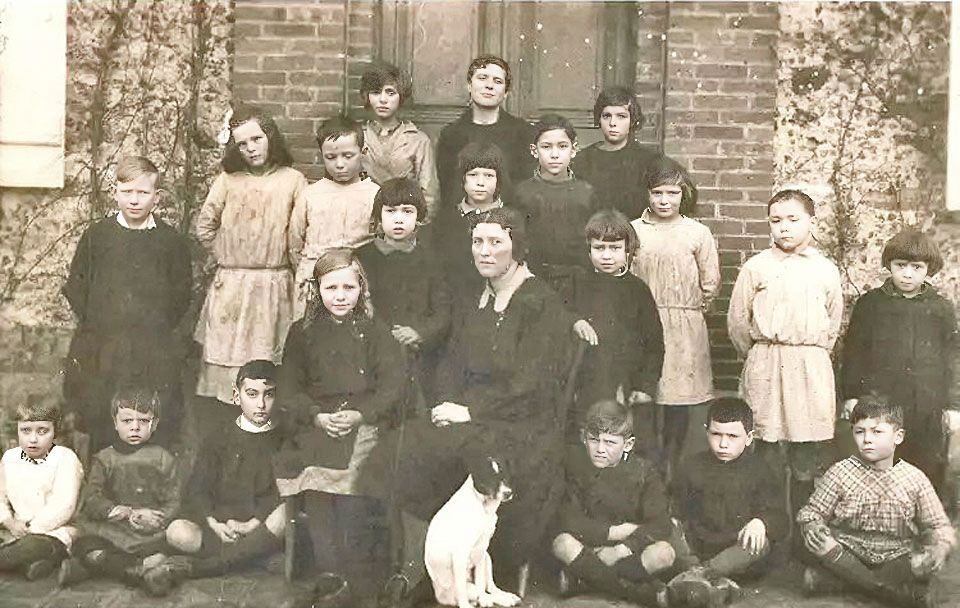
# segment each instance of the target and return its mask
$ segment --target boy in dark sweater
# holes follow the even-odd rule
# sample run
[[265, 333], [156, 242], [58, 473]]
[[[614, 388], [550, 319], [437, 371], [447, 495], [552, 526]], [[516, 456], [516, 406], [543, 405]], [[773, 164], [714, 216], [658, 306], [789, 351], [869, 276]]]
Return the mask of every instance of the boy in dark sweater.
[[771, 543], [782, 539], [788, 530], [781, 475], [769, 469], [765, 461], [748, 449], [753, 440], [753, 416], [750, 407], [739, 398], [719, 398], [712, 403], [708, 412], [707, 436], [709, 448], [689, 459], [682, 465], [673, 484], [672, 493], [677, 514], [681, 519], [686, 531], [685, 538], [692, 554], [687, 560], [691, 563], [702, 562], [678, 577], [677, 581], [699, 578], [724, 584], [731, 589], [737, 588], [721, 577], [761, 573], [764, 559], [770, 554]]
[[628, 219], [620, 212], [612, 209], [598, 212], [589, 219], [584, 231], [594, 272], [587, 273], [576, 283], [571, 304], [579, 319], [585, 319], [593, 330], [592, 334], [578, 322], [576, 332], [587, 331], [582, 337], [595, 346], [586, 350], [578, 380], [574, 410], [570, 417], [568, 440], [579, 441], [579, 424], [584, 418], [586, 406], [603, 399], [613, 399], [619, 395], [631, 405], [642, 406], [633, 412], [635, 437], [641, 437], [643, 451], [653, 447], [651, 407], [645, 407], [652, 402], [660, 378], [664, 348], [662, 327], [656, 303], [646, 283], [628, 271], [637, 243], [637, 236]]
[[156, 440], [165, 446], [179, 437], [182, 402], [179, 378], [180, 364], [175, 329], [189, 305], [192, 285], [189, 243], [177, 231], [154, 216], [152, 212], [158, 200], [160, 172], [147, 158], [123, 157], [117, 164], [115, 197], [120, 213], [94, 223], [80, 239], [63, 292], [78, 319], [78, 324], [71, 343], [64, 385], [67, 413], [78, 414], [90, 438], [91, 454], [111, 444], [115, 437], [110, 403], [117, 386], [144, 386], [158, 391], [163, 407], [164, 424]]
[[672, 530], [666, 493], [655, 467], [642, 458], [630, 456], [634, 445], [632, 416], [629, 407], [606, 399], [595, 403], [588, 409], [583, 430], [583, 446], [569, 449], [567, 464], [567, 494], [565, 504], [561, 507], [560, 532], [553, 540], [553, 553], [564, 565], [564, 574], [561, 578], [561, 591], [569, 593], [567, 578], [571, 577], [605, 593], [651, 606], [667, 606], [667, 588], [654, 575], [673, 566], [677, 554], [669, 542]]
[[193, 472], [187, 487], [181, 516], [166, 528], [166, 541], [177, 550], [195, 557], [170, 559], [145, 574], [146, 582], [157, 595], [164, 594], [179, 577], [201, 578], [219, 575], [280, 550], [286, 515], [274, 479], [273, 458], [283, 440], [271, 417], [277, 383], [277, 368], [271, 361], [254, 359], [238, 370], [234, 399], [242, 413], [230, 427], [207, 438], [198, 454]]

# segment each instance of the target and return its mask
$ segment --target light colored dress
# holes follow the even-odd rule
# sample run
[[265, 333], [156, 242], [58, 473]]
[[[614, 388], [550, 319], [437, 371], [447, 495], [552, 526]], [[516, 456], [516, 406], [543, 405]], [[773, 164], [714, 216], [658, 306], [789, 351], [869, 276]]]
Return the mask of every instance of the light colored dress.
[[364, 143], [361, 159], [362, 166], [368, 177], [379, 185], [392, 178], [409, 178], [419, 183], [423, 192], [427, 209], [426, 218], [417, 218], [421, 221], [430, 221], [436, 216], [439, 187], [432, 142], [427, 134], [419, 130], [413, 122], [403, 120], [391, 130], [381, 130], [377, 122], [367, 121], [364, 125]]
[[788, 253], [773, 247], [754, 256], [743, 265], [735, 285], [728, 312], [728, 331], [733, 344], [746, 359], [741, 378], [741, 394], [752, 408], [757, 436], [764, 441], [812, 442], [833, 438], [836, 406], [834, 374], [830, 354], [838, 336], [842, 320], [843, 302], [839, 272], [836, 266], [816, 249], [809, 246], [799, 253]]
[[291, 215], [288, 236], [289, 257], [295, 269], [296, 298], [295, 303], [295, 319], [302, 318], [308, 301], [313, 297], [315, 290], [313, 272], [317, 261], [325, 252], [335, 248], [357, 248], [372, 240], [370, 220], [374, 202], [379, 186], [369, 178], [347, 185], [324, 178], [305, 188], [296, 201]]
[[650, 211], [646, 210], [641, 217], [632, 222], [640, 240], [632, 268], [633, 273], [645, 281], [650, 288], [658, 307], [664, 335], [664, 359], [656, 403], [666, 405], [682, 405], [701, 404], [713, 398], [713, 382], [708, 331], [703, 312], [704, 307], [717, 293], [720, 283], [719, 257], [713, 236], [707, 227], [696, 220], [682, 216], [672, 223], [654, 223], [649, 218]]
[[216, 179], [196, 220], [196, 235], [201, 244], [211, 250], [218, 267], [208, 291], [194, 334], [195, 339], [204, 346], [197, 390], [198, 395], [217, 398], [226, 403], [231, 402], [237, 369], [251, 359], [268, 359], [277, 363], [281, 361], [284, 341], [293, 317], [293, 278], [287, 253], [287, 230], [294, 202], [307, 185], [305, 177], [297, 170], [287, 167], [278, 167], [260, 175], [245, 172], [221, 173]]

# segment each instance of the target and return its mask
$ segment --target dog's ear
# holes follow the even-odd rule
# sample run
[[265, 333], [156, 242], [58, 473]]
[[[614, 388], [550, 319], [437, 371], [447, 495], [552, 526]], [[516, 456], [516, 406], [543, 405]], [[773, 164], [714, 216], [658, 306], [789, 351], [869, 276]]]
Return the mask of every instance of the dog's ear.
[[489, 496], [494, 496], [498, 490], [501, 482], [505, 479], [506, 473], [506, 468], [503, 461], [498, 458], [491, 456], [484, 456], [472, 461], [469, 467], [475, 489], [480, 493]]

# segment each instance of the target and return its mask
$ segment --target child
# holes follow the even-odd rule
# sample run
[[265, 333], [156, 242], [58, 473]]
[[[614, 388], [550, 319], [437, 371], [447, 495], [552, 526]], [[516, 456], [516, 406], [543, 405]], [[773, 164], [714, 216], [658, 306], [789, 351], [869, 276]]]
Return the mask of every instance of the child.
[[60, 407], [47, 405], [19, 405], [14, 412], [19, 446], [6, 451], [0, 461], [0, 551], [0, 572], [23, 572], [29, 581], [48, 576], [67, 555], [76, 530], [67, 525], [73, 517], [83, 476], [83, 469], [77, 456], [68, 448], [54, 444], [61, 417]]
[[845, 401], [845, 414], [850, 412], [860, 396], [874, 391], [889, 396], [904, 409], [905, 427], [910, 430], [898, 451], [901, 456], [922, 470], [939, 492], [944, 481], [942, 414], [948, 403], [952, 379], [953, 355], [957, 339], [957, 329], [953, 305], [924, 280], [937, 273], [943, 266], [941, 255], [932, 239], [914, 230], [904, 230], [887, 242], [882, 255], [882, 265], [892, 273], [882, 286], [865, 293], [854, 306], [844, 343], [841, 391]]
[[833, 369], [830, 354], [839, 332], [843, 307], [839, 272], [836, 266], [812, 246], [812, 231], [816, 223], [814, 202], [808, 195], [796, 190], [784, 190], [774, 195], [768, 204], [768, 214], [774, 246], [749, 259], [743, 266], [734, 286], [727, 318], [730, 338], [739, 353], [746, 357], [741, 380], [741, 393], [753, 410], [756, 433], [768, 455], [773, 455], [775, 444], [780, 441], [788, 442], [787, 457], [793, 485], [789, 489], [796, 510], [812, 489], [812, 481], [818, 466], [818, 443], [833, 438], [836, 405]]
[[419, 183], [425, 203], [425, 210], [420, 214], [419, 222], [424, 224], [433, 220], [438, 210], [439, 183], [434, 162], [433, 145], [428, 135], [422, 131], [411, 121], [401, 120], [398, 116], [399, 109], [412, 93], [412, 84], [397, 66], [377, 62], [363, 73], [360, 85], [360, 95], [365, 105], [372, 112], [372, 118], [363, 124], [363, 145], [361, 155], [362, 168], [372, 180], [382, 186], [387, 180], [395, 178], [409, 178]]
[[74, 256], [63, 292], [78, 319], [78, 325], [70, 346], [64, 388], [68, 411], [79, 414], [94, 452], [109, 445], [113, 437], [110, 402], [116, 387], [129, 383], [152, 387], [161, 397], [169, 429], [160, 440], [166, 445], [179, 436], [182, 405], [179, 348], [175, 330], [189, 305], [192, 289], [190, 248], [185, 238], [152, 214], [159, 196], [160, 178], [158, 168], [146, 158], [127, 155], [117, 163], [115, 197], [119, 212], [115, 215], [96, 222], [83, 233]]
[[347, 557], [342, 544], [345, 535], [355, 535], [353, 519], [373, 508], [368, 497], [361, 496], [357, 484], [359, 472], [377, 441], [379, 425], [390, 422], [401, 402], [404, 385], [404, 371], [399, 345], [386, 325], [373, 318], [367, 279], [351, 250], [335, 249], [327, 252], [318, 260], [314, 274], [320, 296], [311, 302], [304, 318], [293, 327], [286, 343], [282, 373], [283, 404], [288, 410], [292, 434], [277, 458], [276, 477], [281, 496], [303, 494], [316, 561], [320, 570], [337, 571]]
[[142, 559], [163, 549], [165, 537], [164, 531], [181, 505], [175, 458], [162, 447], [149, 443], [160, 418], [160, 403], [156, 392], [140, 389], [120, 389], [112, 400], [111, 411], [119, 441], [97, 453], [93, 458], [87, 482], [83, 489], [77, 539], [73, 542], [72, 558], [62, 562], [59, 581], [61, 587], [94, 575], [106, 576], [134, 584], [140, 584], [144, 567]]
[[873, 395], [859, 399], [851, 415], [853, 435], [859, 453], [833, 465], [819, 482], [809, 501], [797, 514], [805, 546], [817, 564], [804, 572], [804, 588], [810, 592], [824, 590], [832, 577], [824, 577], [821, 568], [848, 584], [892, 605], [905, 606], [926, 606], [929, 577], [942, 567], [955, 542], [954, 531], [930, 482], [920, 470], [895, 456], [896, 449], [910, 430], [904, 429], [902, 408]]
[[671, 527], [666, 493], [655, 467], [644, 459], [629, 455], [635, 444], [632, 416], [629, 408], [614, 401], [604, 400], [593, 404], [587, 411], [582, 432], [583, 448], [571, 448], [568, 455], [566, 504], [561, 507], [560, 532], [553, 540], [553, 553], [564, 565], [566, 575], [578, 579], [601, 591], [652, 606], [667, 606], [667, 591], [665, 585], [653, 576], [673, 566], [676, 555], [670, 543]]
[[516, 207], [526, 214], [530, 239], [530, 267], [532, 272], [544, 279], [568, 302], [575, 287], [576, 280], [592, 269], [582, 255], [583, 226], [597, 209], [592, 187], [584, 181], [575, 179], [569, 168], [570, 161], [576, 154], [576, 131], [568, 120], [556, 114], [545, 114], [536, 125], [534, 137], [530, 146], [530, 153], [539, 161], [533, 177], [519, 184], [516, 189]]
[[310, 283], [316, 261], [328, 250], [336, 248], [357, 248], [370, 240], [370, 216], [379, 186], [371, 180], [361, 176], [361, 150], [364, 145], [364, 131], [360, 124], [342, 116], [324, 122], [318, 130], [317, 139], [327, 176], [307, 187], [297, 199], [291, 216], [288, 240], [290, 258], [296, 269], [297, 298], [296, 303], [296, 318], [302, 317], [308, 302], [315, 292], [315, 287]]
[[223, 172], [217, 177], [196, 220], [196, 234], [201, 244], [210, 249], [217, 268], [198, 321], [194, 338], [204, 346], [196, 394], [218, 400], [204, 404], [206, 410], [195, 417], [209, 430], [216, 432], [239, 416], [233, 397], [238, 368], [252, 359], [281, 360], [282, 346], [294, 312], [294, 285], [287, 251], [287, 231], [294, 202], [307, 184], [304, 175], [290, 167], [293, 160], [274, 121], [258, 108], [245, 106], [234, 112], [229, 122], [231, 131], [222, 162]]
[[707, 439], [709, 449], [687, 459], [678, 471], [672, 486], [674, 503], [686, 530], [685, 538], [694, 556], [704, 560], [698, 574], [709, 579], [745, 574], [759, 574], [765, 559], [769, 556], [772, 542], [780, 541], [786, 534], [788, 521], [784, 506], [782, 477], [770, 470], [766, 463], [749, 449], [753, 440], [753, 415], [748, 405], [738, 398], [719, 398], [710, 405], [708, 412]]
[[574, 162], [573, 168], [578, 177], [592, 185], [601, 208], [612, 207], [624, 213], [627, 217], [634, 218], [649, 206], [649, 193], [646, 182], [649, 169], [662, 158], [658, 151], [638, 144], [635, 138], [636, 131], [643, 123], [642, 111], [632, 91], [623, 86], [615, 86], [603, 90], [598, 96], [593, 111], [595, 124], [599, 126], [604, 139], [580, 152]]
[[[602, 399], [614, 399], [619, 392], [631, 405], [650, 403], [655, 395], [663, 361], [663, 332], [655, 300], [645, 282], [628, 272], [637, 244], [636, 234], [628, 219], [621, 212], [610, 209], [594, 214], [586, 224], [585, 235], [594, 272], [585, 274], [573, 294], [572, 307], [596, 332], [586, 338], [597, 345], [587, 350], [579, 373], [574, 412], [568, 417], [568, 440], [579, 442], [579, 426], [585, 413], [586, 406]], [[642, 448], [653, 448], [652, 438], [648, 437], [652, 417], [642, 415], [652, 408], [634, 410], [634, 434], [651, 443]]]
[[177, 579], [184, 577], [198, 578], [218, 576], [280, 550], [285, 524], [285, 513], [277, 490], [272, 467], [273, 458], [283, 439], [272, 418], [277, 382], [277, 367], [269, 360], [252, 360], [238, 370], [233, 399], [241, 414], [229, 426], [214, 434], [202, 445], [186, 490], [182, 513], [166, 529], [166, 541], [178, 551], [189, 554], [190, 558], [170, 558], [144, 575], [148, 588], [156, 595], [165, 595]]
[[721, 284], [717, 248], [709, 229], [691, 217], [697, 201], [697, 191], [684, 169], [672, 161], [661, 159], [650, 170], [646, 184], [650, 197], [649, 205], [640, 218], [632, 222], [640, 241], [632, 271], [649, 285], [657, 303], [663, 328], [665, 345], [663, 369], [655, 399], [664, 413], [662, 437], [668, 476], [676, 468], [688, 427], [690, 406], [706, 404], [713, 398], [713, 382], [708, 331], [704, 315]]

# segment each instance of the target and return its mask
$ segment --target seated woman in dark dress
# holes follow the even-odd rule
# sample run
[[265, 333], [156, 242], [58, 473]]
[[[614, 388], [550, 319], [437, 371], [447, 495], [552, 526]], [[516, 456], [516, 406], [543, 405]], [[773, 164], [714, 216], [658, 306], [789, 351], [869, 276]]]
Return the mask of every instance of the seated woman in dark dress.
[[[561, 394], [573, 344], [573, 317], [566, 312], [559, 297], [529, 271], [523, 261], [527, 252], [522, 215], [514, 210], [502, 207], [479, 215], [472, 233], [472, 252], [476, 269], [486, 280], [481, 292], [464, 295], [455, 305], [450, 340], [437, 373], [437, 403], [427, 417], [409, 421], [392, 480], [395, 504], [404, 514], [405, 549], [401, 573], [406, 587], [423, 580], [423, 541], [430, 518], [460, 485], [467, 475], [464, 463], [471, 454], [495, 454], [507, 458], [516, 498], [500, 507], [498, 527], [491, 546], [494, 567], [506, 582], [516, 575], [518, 565], [526, 561], [542, 537], [562, 492], [562, 465], [564, 417]], [[385, 441], [378, 447], [382, 458], [392, 458], [397, 443]], [[372, 454], [368, 472], [384, 471]]]

